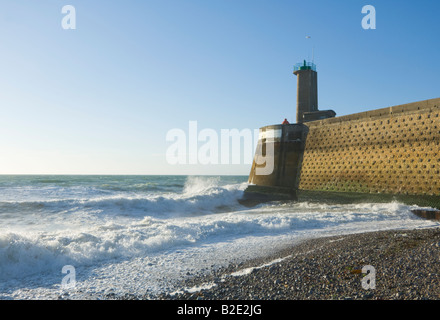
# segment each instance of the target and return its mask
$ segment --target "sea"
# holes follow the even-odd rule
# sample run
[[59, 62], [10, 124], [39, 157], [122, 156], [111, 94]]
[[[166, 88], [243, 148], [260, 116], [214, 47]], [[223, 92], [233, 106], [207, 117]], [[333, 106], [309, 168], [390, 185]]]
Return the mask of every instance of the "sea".
[[153, 297], [160, 294], [170, 294], [192, 288], [182, 288], [182, 281], [196, 275], [203, 275], [233, 263], [264, 257], [308, 239], [381, 230], [438, 227], [438, 222], [417, 217], [410, 210], [418, 207], [396, 202], [382, 203], [330, 204], [315, 202], [274, 201], [249, 207], [239, 203], [247, 186], [247, 176], [164, 176], [154, 175], [124, 176], [0, 175], [0, 299], [35, 300], [70, 299], [105, 299], [130, 295]]

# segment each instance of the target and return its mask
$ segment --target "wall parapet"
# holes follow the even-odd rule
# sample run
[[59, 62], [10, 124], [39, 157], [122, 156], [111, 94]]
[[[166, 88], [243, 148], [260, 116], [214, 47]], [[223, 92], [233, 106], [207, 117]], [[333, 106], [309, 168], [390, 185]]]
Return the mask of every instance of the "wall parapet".
[[328, 124], [339, 123], [349, 121], [360, 121], [368, 119], [376, 119], [397, 116], [404, 114], [408, 114], [415, 113], [425, 110], [435, 111], [440, 109], [440, 98], [436, 98], [405, 104], [392, 106], [374, 110], [357, 113], [343, 116], [336, 117], [320, 120], [311, 121], [307, 123], [307, 126], [318, 126]]

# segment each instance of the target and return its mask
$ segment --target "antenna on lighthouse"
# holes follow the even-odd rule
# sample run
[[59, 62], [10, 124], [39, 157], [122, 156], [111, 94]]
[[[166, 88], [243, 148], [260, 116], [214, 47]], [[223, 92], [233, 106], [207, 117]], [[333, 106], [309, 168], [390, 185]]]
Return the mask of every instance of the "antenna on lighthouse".
[[[313, 44], [312, 51], [312, 63], [314, 63], [314, 49], [315, 49]], [[305, 38], [307, 39], [311, 39], [311, 36], [307, 35]]]

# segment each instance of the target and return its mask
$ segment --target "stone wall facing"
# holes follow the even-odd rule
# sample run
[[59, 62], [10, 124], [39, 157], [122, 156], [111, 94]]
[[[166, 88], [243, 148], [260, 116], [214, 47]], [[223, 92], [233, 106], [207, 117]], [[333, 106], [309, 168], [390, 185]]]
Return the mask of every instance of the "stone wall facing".
[[438, 98], [339, 117], [322, 120], [307, 122], [308, 132], [299, 183], [299, 190], [350, 192], [440, 196], [440, 98]]

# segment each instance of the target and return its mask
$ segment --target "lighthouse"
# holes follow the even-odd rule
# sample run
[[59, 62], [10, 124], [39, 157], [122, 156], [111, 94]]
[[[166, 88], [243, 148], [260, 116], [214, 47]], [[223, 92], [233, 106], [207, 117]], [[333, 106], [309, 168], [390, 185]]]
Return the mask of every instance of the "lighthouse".
[[332, 110], [318, 110], [317, 76], [316, 65], [311, 62], [304, 61], [295, 65], [293, 73], [297, 76], [297, 98], [296, 123], [291, 124], [286, 121], [281, 124], [270, 125], [260, 128], [258, 144], [248, 181], [250, 184], [246, 190], [243, 200], [245, 202], [266, 199], [296, 199], [306, 139], [308, 132], [307, 122], [335, 117], [336, 113]]
[[319, 120], [328, 118], [335, 117], [336, 113], [332, 110], [318, 110], [318, 100], [317, 77], [316, 65], [312, 62], [304, 61], [295, 65], [293, 73], [297, 76], [297, 108], [296, 117], [297, 123], [303, 123], [309, 121]]

